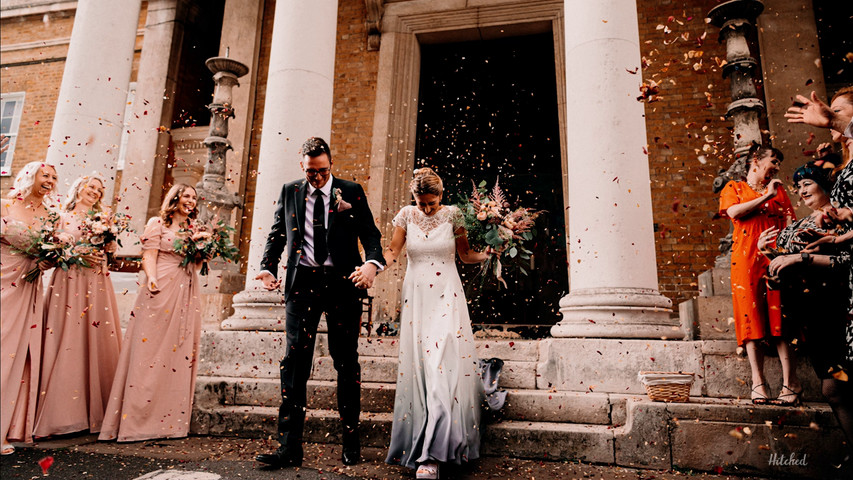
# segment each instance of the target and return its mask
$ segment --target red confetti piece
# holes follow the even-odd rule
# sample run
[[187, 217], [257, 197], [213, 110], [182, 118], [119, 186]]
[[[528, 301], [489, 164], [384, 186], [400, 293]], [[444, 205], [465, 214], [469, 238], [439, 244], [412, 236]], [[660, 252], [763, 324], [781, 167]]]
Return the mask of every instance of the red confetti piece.
[[43, 475], [47, 475], [48, 473], [49, 468], [51, 467], [54, 462], [54, 458], [51, 456], [47, 456], [38, 461], [39, 466], [42, 468], [43, 474]]

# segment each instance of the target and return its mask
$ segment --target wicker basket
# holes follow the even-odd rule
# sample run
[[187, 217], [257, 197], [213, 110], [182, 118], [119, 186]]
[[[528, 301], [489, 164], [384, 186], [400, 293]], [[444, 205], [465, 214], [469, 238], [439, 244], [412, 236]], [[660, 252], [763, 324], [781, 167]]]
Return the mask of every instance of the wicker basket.
[[[690, 372], [666, 372], [642, 371], [637, 376], [643, 384], [650, 399], [654, 401], [673, 402], [689, 402], [689, 394], [693, 381], [694, 373]], [[650, 384], [646, 377], [652, 377], [655, 379]]]

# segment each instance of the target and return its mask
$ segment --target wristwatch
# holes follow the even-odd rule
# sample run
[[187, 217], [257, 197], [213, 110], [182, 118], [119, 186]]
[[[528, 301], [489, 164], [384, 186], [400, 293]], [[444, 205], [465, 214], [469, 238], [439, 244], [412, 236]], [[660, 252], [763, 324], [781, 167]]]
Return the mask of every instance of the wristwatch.
[[812, 260], [810, 253], [806, 252], [801, 252], [801, 254], [802, 262], [806, 264], [810, 264]]

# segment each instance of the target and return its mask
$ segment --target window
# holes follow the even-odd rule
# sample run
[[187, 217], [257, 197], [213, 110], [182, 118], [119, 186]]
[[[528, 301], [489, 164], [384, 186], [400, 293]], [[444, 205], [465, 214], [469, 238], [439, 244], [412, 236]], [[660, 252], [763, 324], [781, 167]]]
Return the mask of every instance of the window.
[[9, 138], [9, 147], [7, 151], [0, 153], [0, 175], [5, 176], [11, 175], [12, 161], [16, 145], [24, 100], [25, 92], [16, 92], [0, 95], [0, 133]]
[[117, 163], [117, 170], [124, 170], [127, 153], [127, 146], [129, 137], [131, 116], [133, 115], [133, 107], [136, 91], [136, 82], [131, 82], [129, 85], [126, 104], [123, 119], [123, 126], [120, 143], [119, 153]]

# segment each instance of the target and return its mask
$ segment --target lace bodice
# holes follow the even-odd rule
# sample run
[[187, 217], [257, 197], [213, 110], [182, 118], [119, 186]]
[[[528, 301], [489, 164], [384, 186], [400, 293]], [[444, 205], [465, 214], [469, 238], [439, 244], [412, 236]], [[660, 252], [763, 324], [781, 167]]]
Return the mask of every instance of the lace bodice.
[[454, 231], [462, 224], [462, 220], [461, 213], [457, 207], [453, 206], [444, 206], [439, 211], [432, 215], [428, 216], [415, 206], [410, 205], [403, 208], [395, 217], [391, 223], [395, 226], [401, 227], [408, 230], [408, 224], [415, 224], [423, 233], [428, 234], [437, 227], [445, 223], [451, 223]]
[[454, 206], [445, 206], [433, 215], [427, 216], [415, 206], [406, 206], [397, 214], [392, 222], [394, 226], [406, 229], [407, 245], [406, 249], [410, 268], [425, 264], [435, 269], [439, 264], [444, 268], [452, 265], [455, 273], [455, 259], [456, 247], [454, 231], [462, 224], [461, 212]]

